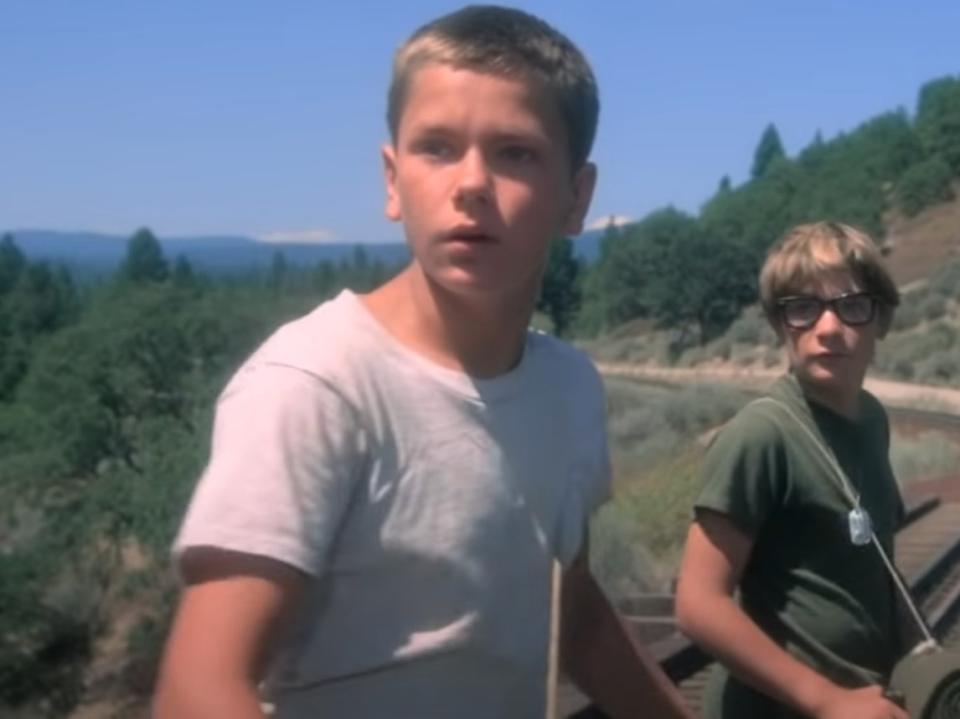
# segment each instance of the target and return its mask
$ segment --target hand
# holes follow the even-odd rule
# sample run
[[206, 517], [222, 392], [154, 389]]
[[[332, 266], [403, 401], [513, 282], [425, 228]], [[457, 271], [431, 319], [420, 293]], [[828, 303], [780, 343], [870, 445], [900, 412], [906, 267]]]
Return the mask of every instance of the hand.
[[823, 701], [813, 715], [817, 719], [850, 719], [854, 717], [858, 719], [909, 719], [909, 715], [905, 711], [883, 696], [883, 687], [875, 685], [853, 690], [838, 688], [825, 697]]

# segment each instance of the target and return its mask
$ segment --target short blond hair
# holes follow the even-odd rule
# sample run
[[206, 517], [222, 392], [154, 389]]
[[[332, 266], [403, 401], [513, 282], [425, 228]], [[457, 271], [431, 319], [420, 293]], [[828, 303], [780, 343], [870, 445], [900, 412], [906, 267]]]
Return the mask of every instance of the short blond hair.
[[764, 312], [774, 329], [779, 329], [778, 299], [801, 292], [806, 287], [835, 272], [847, 272], [868, 292], [874, 295], [879, 303], [879, 324], [882, 336], [889, 329], [895, 308], [899, 303], [900, 298], [898, 289], [887, 269], [877, 245], [868, 234], [847, 224], [827, 221], [800, 225], [789, 230], [771, 247], [759, 276], [760, 297]]
[[493, 6], [469, 6], [439, 18], [418, 29], [396, 52], [388, 97], [387, 120], [391, 138], [395, 142], [411, 79], [416, 70], [431, 62], [509, 77], [529, 78], [540, 81], [555, 102], [567, 135], [568, 151], [572, 169], [576, 171], [587, 161], [595, 135], [599, 112], [599, 100], [595, 77], [583, 54], [568, 38], [540, 19], [516, 9]]

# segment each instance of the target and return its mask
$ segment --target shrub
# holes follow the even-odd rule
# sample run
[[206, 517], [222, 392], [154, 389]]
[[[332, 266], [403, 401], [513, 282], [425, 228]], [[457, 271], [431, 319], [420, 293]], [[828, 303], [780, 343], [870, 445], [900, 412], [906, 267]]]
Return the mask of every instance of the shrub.
[[947, 306], [945, 298], [940, 295], [931, 295], [921, 304], [920, 311], [924, 319], [932, 321], [940, 318], [944, 316], [946, 312]]
[[731, 355], [733, 344], [732, 340], [728, 336], [723, 336], [708, 346], [708, 352], [710, 357], [717, 358], [723, 360], [729, 360]]
[[680, 367], [693, 367], [703, 362], [707, 359], [707, 353], [705, 348], [701, 346], [698, 346], [685, 350], [675, 363]]
[[891, 440], [890, 459], [896, 476], [901, 485], [909, 484], [913, 480], [926, 477], [933, 477], [955, 472], [960, 456], [960, 447], [938, 432], [925, 432], [913, 437], [905, 437], [894, 435]]
[[614, 602], [639, 594], [654, 591], [659, 583], [657, 566], [643, 544], [639, 528], [639, 523], [628, 505], [614, 501], [606, 504], [595, 516], [590, 527], [590, 560], [591, 568], [598, 581]]
[[897, 332], [913, 328], [923, 320], [923, 307], [931, 293], [926, 287], [904, 294], [899, 305], [895, 310], [891, 330]]
[[731, 340], [735, 343], [754, 345], [772, 345], [776, 343], [776, 335], [759, 307], [755, 306], [746, 309], [731, 326], [726, 335]]
[[953, 174], [948, 164], [938, 156], [932, 156], [912, 166], [904, 172], [897, 184], [896, 195], [899, 208], [908, 216], [914, 216], [927, 206], [953, 199], [953, 192], [950, 184]]
[[613, 500], [600, 511], [591, 526], [591, 562], [600, 582], [616, 601], [644, 591], [669, 589], [688, 527], [694, 498], [699, 489], [699, 450], [674, 450], [673, 456], [654, 465], [644, 464], [643, 475], [626, 482], [619, 482]]

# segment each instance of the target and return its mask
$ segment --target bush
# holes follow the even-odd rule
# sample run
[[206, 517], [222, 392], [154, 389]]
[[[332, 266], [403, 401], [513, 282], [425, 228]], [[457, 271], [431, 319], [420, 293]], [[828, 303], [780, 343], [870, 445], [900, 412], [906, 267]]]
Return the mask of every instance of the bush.
[[0, 555], [0, 632], [0, 704], [16, 707], [31, 702], [41, 702], [50, 715], [59, 716], [67, 713], [77, 700], [82, 689], [82, 664], [89, 655], [91, 639], [90, 625], [45, 605], [37, 586], [38, 578], [33, 557], [24, 554]]
[[941, 268], [929, 281], [929, 287], [931, 292], [941, 295], [947, 299], [953, 299], [957, 297], [957, 290], [960, 285], [960, 262], [954, 261]]
[[920, 313], [924, 319], [931, 321], [941, 318], [946, 314], [947, 306], [946, 301], [942, 295], [931, 295], [923, 302], [920, 308]]
[[960, 459], [960, 447], [938, 432], [925, 432], [913, 437], [899, 437], [895, 434], [891, 439], [890, 458], [894, 473], [901, 485], [905, 485], [917, 479], [953, 474]]
[[741, 315], [730, 327], [726, 336], [735, 343], [751, 345], [774, 345], [777, 340], [776, 335], [759, 307], [755, 306], [746, 309]]
[[702, 432], [726, 421], [734, 415], [747, 401], [746, 394], [736, 389], [722, 385], [700, 385], [684, 388], [671, 397], [664, 401], [661, 412], [668, 426], [682, 436], [693, 439]]
[[704, 347], [698, 346], [686, 350], [677, 360], [676, 365], [680, 367], [693, 367], [703, 362], [707, 359], [707, 353]]
[[593, 573], [608, 596], [615, 602], [630, 597], [656, 590], [659, 584], [658, 571], [654, 560], [644, 546], [639, 529], [639, 522], [632, 512], [632, 506], [614, 501], [606, 504], [592, 520], [590, 528], [590, 562]]
[[927, 206], [953, 199], [953, 192], [950, 184], [953, 174], [948, 164], [938, 156], [932, 156], [914, 165], [905, 171], [897, 184], [896, 191], [897, 201], [900, 208], [907, 216], [914, 216]]
[[918, 381], [932, 384], [953, 383], [960, 375], [960, 354], [957, 347], [953, 347], [936, 352], [916, 367], [914, 375]]
[[728, 336], [723, 336], [708, 346], [708, 352], [710, 357], [725, 360], [729, 360], [732, 352], [733, 344], [732, 340]]
[[891, 326], [891, 331], [898, 332], [913, 328], [923, 320], [923, 307], [931, 295], [927, 287], [903, 294], [900, 305], [896, 308]]
[[880, 372], [892, 374], [899, 379], [908, 380], [916, 376], [921, 364], [940, 354], [951, 350], [955, 345], [957, 333], [953, 326], [944, 321], [937, 321], [924, 332], [903, 333], [890, 337], [878, 347], [876, 366]]
[[628, 482], [619, 482], [613, 500], [598, 513], [591, 526], [591, 564], [600, 582], [616, 601], [648, 591], [667, 591], [670, 587], [683, 543], [692, 516], [691, 510], [695, 496], [699, 490], [700, 451], [675, 449], [672, 457], [653, 465], [633, 466], [644, 473]]
[[766, 350], [763, 356], [763, 363], [764, 367], [769, 368], [775, 367], [779, 365], [783, 362], [783, 351], [779, 348], [771, 347]]

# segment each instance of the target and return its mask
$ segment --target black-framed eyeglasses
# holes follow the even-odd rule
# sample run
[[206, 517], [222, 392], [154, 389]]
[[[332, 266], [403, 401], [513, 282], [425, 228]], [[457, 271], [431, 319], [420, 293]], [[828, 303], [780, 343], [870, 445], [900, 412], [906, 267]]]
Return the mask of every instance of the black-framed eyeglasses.
[[782, 297], [776, 303], [782, 320], [789, 327], [795, 329], [808, 329], [816, 324], [828, 306], [842, 322], [849, 326], [861, 326], [869, 323], [875, 318], [878, 302], [876, 296], [866, 292], [857, 292], [826, 299], [810, 295]]

